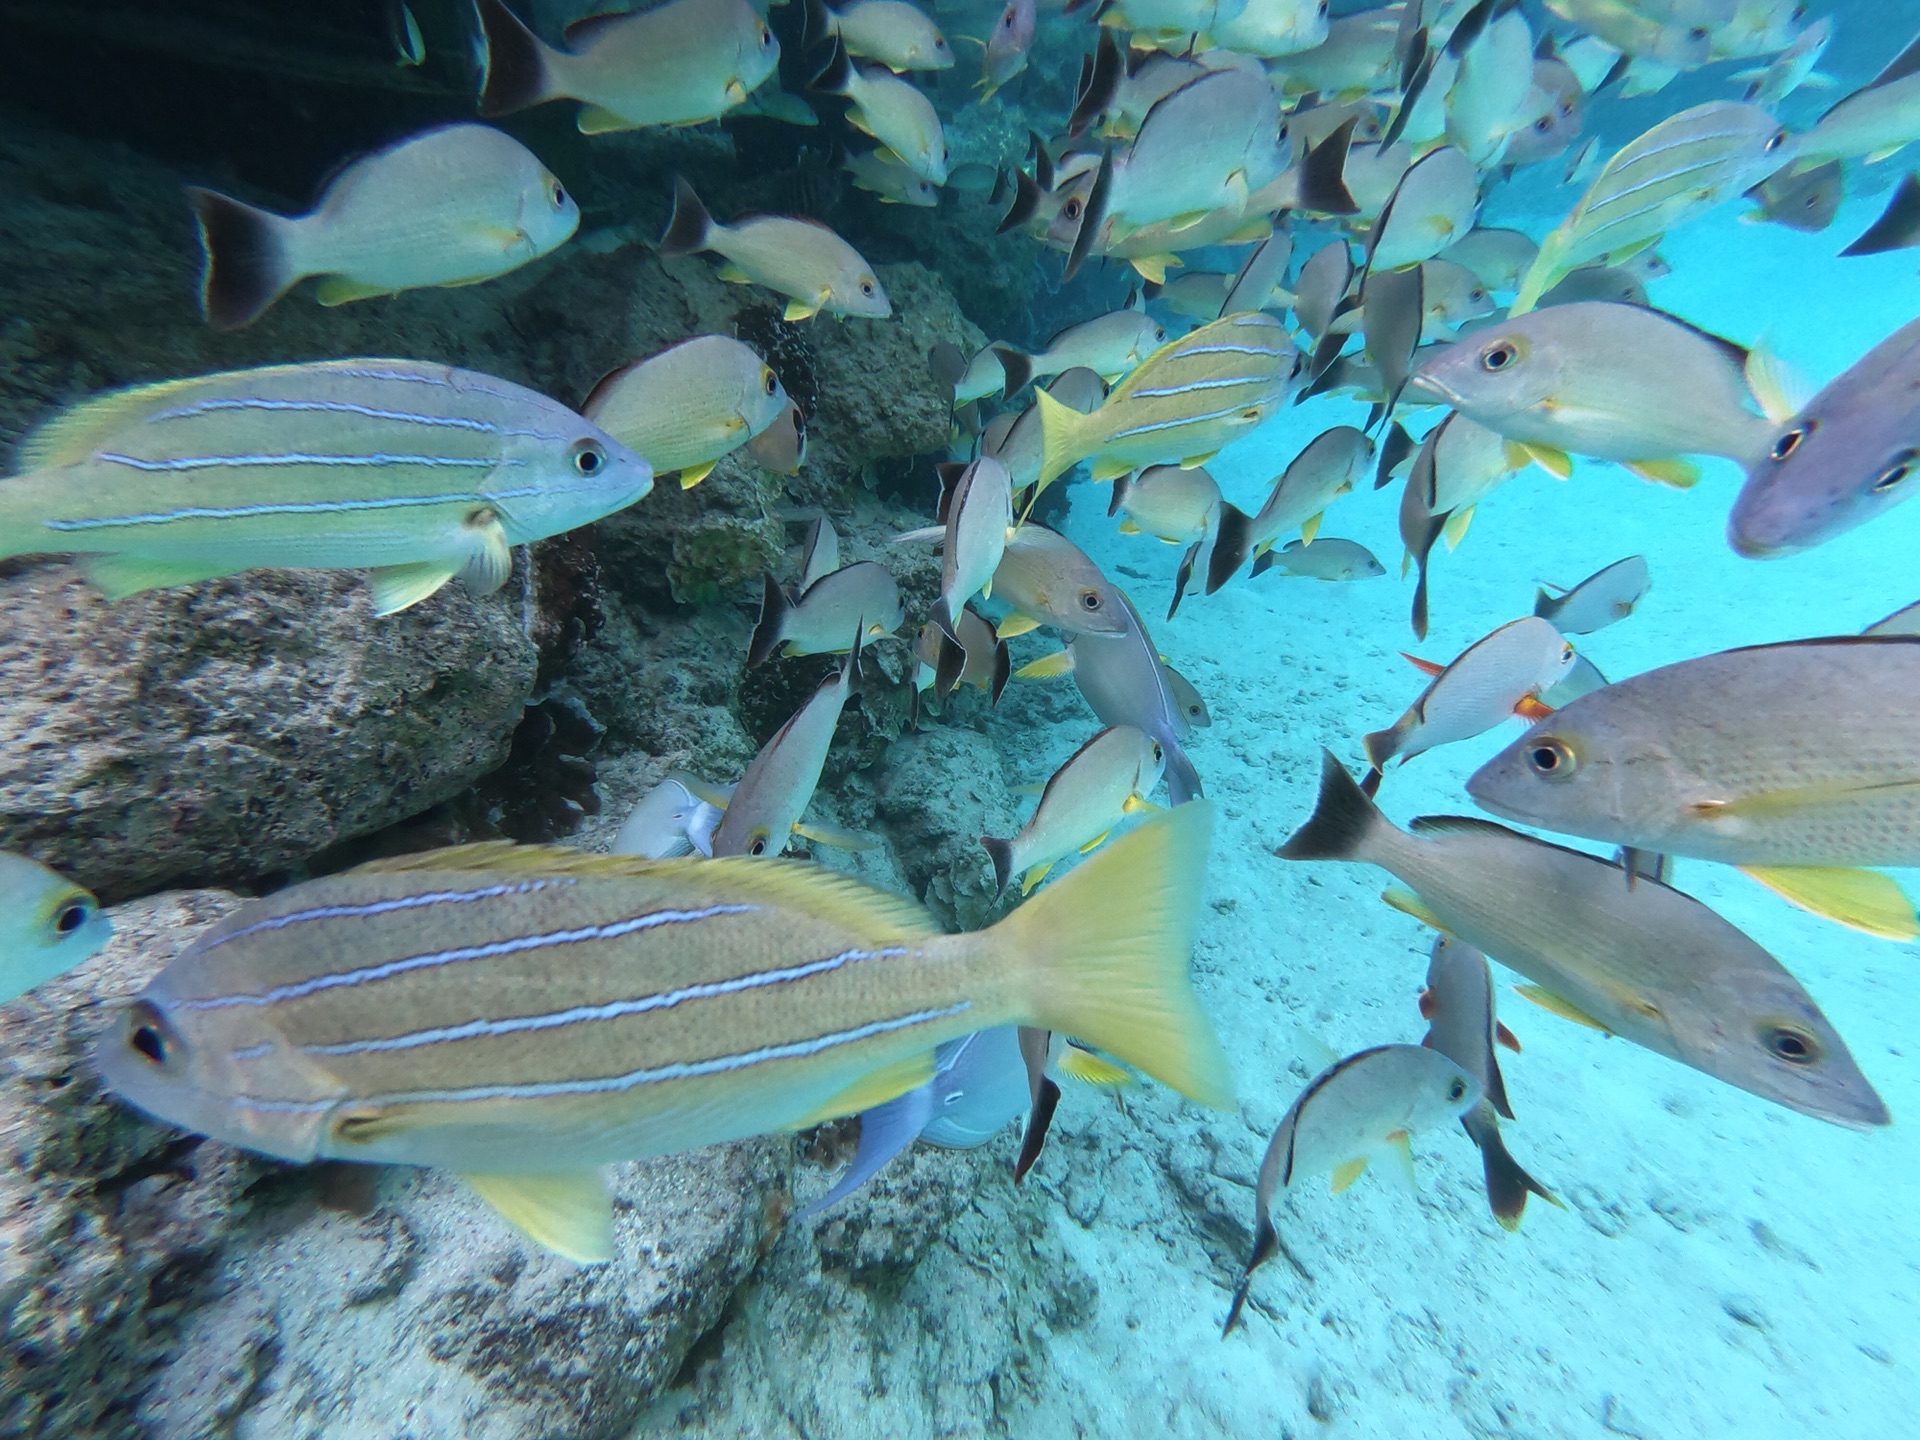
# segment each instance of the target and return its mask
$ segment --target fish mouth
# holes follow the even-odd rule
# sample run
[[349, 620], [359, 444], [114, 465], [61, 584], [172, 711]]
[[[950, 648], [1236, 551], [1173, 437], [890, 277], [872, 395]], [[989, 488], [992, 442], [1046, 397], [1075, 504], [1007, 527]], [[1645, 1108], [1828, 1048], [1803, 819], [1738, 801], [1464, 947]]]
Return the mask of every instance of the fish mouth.
[[1406, 382], [1407, 388], [1426, 392], [1457, 408], [1462, 398], [1460, 394], [1432, 375], [1422, 371], [1410, 376]]

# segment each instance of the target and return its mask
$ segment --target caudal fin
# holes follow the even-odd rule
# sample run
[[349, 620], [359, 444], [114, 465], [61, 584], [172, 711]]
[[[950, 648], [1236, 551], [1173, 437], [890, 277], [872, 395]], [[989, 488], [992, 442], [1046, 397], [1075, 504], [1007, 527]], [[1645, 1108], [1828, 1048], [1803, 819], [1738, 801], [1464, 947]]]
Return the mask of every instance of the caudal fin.
[[553, 97], [547, 61], [552, 51], [509, 10], [502, 0], [479, 0], [478, 10], [485, 40], [485, 72], [479, 106], [481, 116], [492, 117], [530, 107]]
[[785, 618], [792, 606], [784, 590], [773, 576], [769, 574], [764, 579], [763, 603], [759, 618], [750, 640], [748, 663], [749, 667], [757, 666], [770, 657], [783, 641], [783, 629]]
[[1115, 841], [993, 927], [990, 935], [1015, 958], [1026, 983], [1028, 1022], [1070, 1034], [1116, 1056], [1202, 1103], [1222, 1107], [1232, 1104], [1233, 1086], [1226, 1055], [1190, 984], [1189, 961], [1204, 885], [1212, 807], [1203, 801], [1172, 809]]
[[1252, 519], [1230, 502], [1223, 502], [1217, 522], [1213, 547], [1209, 558], [1205, 593], [1210, 596], [1227, 583], [1246, 559], [1252, 545]]
[[1376, 807], [1341, 763], [1331, 753], [1323, 750], [1321, 785], [1316, 807], [1306, 823], [1274, 853], [1289, 860], [1357, 860], [1368, 833], [1377, 825], [1385, 823]]
[[1519, 1227], [1530, 1193], [1558, 1206], [1563, 1204], [1558, 1198], [1512, 1158], [1496, 1125], [1473, 1137], [1481, 1148], [1486, 1189], [1492, 1213], [1502, 1226], [1511, 1231]]
[[198, 221], [204, 252], [201, 297], [203, 316], [217, 330], [234, 330], [251, 323], [300, 278], [289, 260], [285, 240], [289, 221], [206, 188], [188, 187], [185, 193]]
[[684, 178], [677, 177], [674, 206], [668, 227], [659, 246], [661, 257], [671, 259], [706, 249], [713, 222], [711, 216], [690, 185]]
[[980, 841], [988, 853], [993, 864], [996, 881], [996, 895], [1004, 895], [1013, 877], [1012, 839], [987, 836], [983, 836]]
[[1042, 459], [1037, 484], [1044, 488], [1086, 456], [1080, 446], [1080, 429], [1084, 416], [1043, 390], [1035, 390], [1034, 403], [1038, 407], [1042, 434]]

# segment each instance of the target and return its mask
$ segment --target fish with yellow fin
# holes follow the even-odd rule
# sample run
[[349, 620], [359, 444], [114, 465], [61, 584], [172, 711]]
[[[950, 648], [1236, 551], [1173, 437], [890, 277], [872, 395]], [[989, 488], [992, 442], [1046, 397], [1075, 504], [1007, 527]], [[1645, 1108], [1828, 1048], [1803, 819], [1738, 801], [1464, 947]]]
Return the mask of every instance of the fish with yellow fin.
[[999, 894], [1016, 880], [1022, 881], [1022, 893], [1030, 893], [1062, 857], [1094, 850], [1125, 817], [1155, 810], [1147, 798], [1160, 782], [1165, 754], [1157, 741], [1135, 727], [1123, 725], [1102, 730], [1074, 753], [1048, 781], [1034, 815], [1012, 838], [983, 837], [981, 842], [992, 859]]
[[681, 341], [655, 354], [612, 371], [598, 383], [583, 404], [581, 413], [628, 447], [647, 458], [658, 476], [678, 472], [680, 487], [689, 490], [709, 474], [720, 459], [754, 439], [778, 420], [791, 404], [777, 375], [754, 350], [737, 340], [721, 335], [700, 335]]
[[804, 218], [766, 215], [752, 216], [727, 226], [716, 223], [689, 184], [683, 179], [677, 181], [674, 209], [659, 251], [667, 259], [709, 250], [722, 256], [721, 279], [762, 285], [790, 298], [783, 317], [789, 323], [810, 318], [821, 312], [875, 319], [891, 316], [891, 305], [871, 266], [844, 239], [824, 224]]

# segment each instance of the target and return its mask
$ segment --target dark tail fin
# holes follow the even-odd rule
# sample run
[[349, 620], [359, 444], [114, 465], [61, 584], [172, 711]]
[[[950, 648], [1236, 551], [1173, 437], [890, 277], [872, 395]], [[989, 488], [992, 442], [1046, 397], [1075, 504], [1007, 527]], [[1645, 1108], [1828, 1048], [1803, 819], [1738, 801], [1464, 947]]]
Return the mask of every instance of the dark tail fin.
[[1029, 383], [1032, 377], [1032, 358], [1010, 347], [996, 344], [992, 347], [1002, 366], [1006, 378], [1002, 393], [1003, 398], [1012, 396]]
[[[1427, 636], [1429, 628], [1429, 560], [1434, 546], [1444, 529], [1448, 516], [1444, 514], [1430, 518], [1421, 547], [1416, 557], [1418, 575], [1410, 618], [1412, 628], [1417, 639], [1424, 640]], [[1414, 483], [1414, 477], [1409, 476], [1408, 484]]]
[[1075, 138], [1084, 134], [1094, 120], [1112, 101], [1124, 72], [1121, 55], [1110, 30], [1103, 29], [1091, 68], [1084, 72], [1084, 81], [1077, 95], [1068, 123], [1068, 135]]
[[483, 116], [497, 116], [533, 106], [550, 97], [546, 61], [547, 47], [499, 0], [479, 0], [478, 10], [486, 45], [485, 73], [478, 111]]
[[1222, 1333], [1223, 1340], [1231, 1333], [1239, 1319], [1248, 1296], [1255, 1270], [1279, 1250], [1278, 1235], [1268, 1216], [1262, 1213], [1257, 1221], [1253, 1249], [1241, 1279], [1235, 1289], [1227, 1318]]
[[1394, 421], [1389, 427], [1380, 446], [1374, 486], [1376, 490], [1384, 487], [1392, 480], [1394, 473], [1402, 462], [1415, 451], [1416, 443], [1400, 422]]
[[965, 649], [942, 632], [940, 639], [934, 684], [934, 696], [943, 702], [957, 687], [964, 672], [967, 656]]
[[1205, 594], [1212, 595], [1230, 580], [1247, 557], [1250, 547], [1252, 518], [1229, 502], [1223, 502], [1217, 523], [1213, 547], [1209, 560]]
[[958, 617], [953, 612], [948, 597], [942, 595], [937, 597], [930, 608], [929, 618], [951, 643], [964, 654], [964, 646], [957, 634]]
[[676, 177], [674, 206], [668, 227], [658, 249], [663, 258], [675, 258], [705, 249], [713, 222], [710, 214], [685, 178]]
[[767, 660], [783, 641], [782, 631], [786, 615], [792, 606], [784, 590], [770, 573], [765, 576], [762, 610], [750, 640], [748, 660], [749, 668], [757, 666]]
[[1116, 477], [1112, 483], [1108, 514], [1110, 518], [1119, 513], [1125, 499], [1133, 484], [1133, 474], [1130, 472]]
[[1367, 834], [1380, 819], [1378, 810], [1338, 760], [1323, 749], [1321, 784], [1315, 810], [1306, 823], [1275, 852], [1279, 857], [1294, 860], [1324, 859], [1355, 860]]
[[1387, 762], [1398, 752], [1399, 733], [1394, 727], [1379, 731], [1367, 733], [1363, 738], [1363, 747], [1371, 764], [1376, 771], [1382, 771]]
[[1012, 840], [983, 836], [980, 841], [989, 855], [994, 868], [996, 885], [996, 896], [1004, 895], [1012, 880]]
[[1477, 1134], [1469, 1130], [1481, 1150], [1486, 1189], [1492, 1213], [1503, 1227], [1511, 1231], [1519, 1227], [1530, 1193], [1558, 1207], [1563, 1202], [1512, 1158], [1497, 1125], [1492, 1125]]
[[1316, 147], [1310, 149], [1302, 156], [1298, 203], [1302, 209], [1323, 214], [1348, 215], [1357, 213], [1359, 208], [1344, 183], [1344, 170], [1356, 121], [1350, 120], [1341, 125]]
[[198, 220], [204, 252], [201, 301], [204, 318], [216, 329], [231, 330], [250, 324], [300, 277], [291, 273], [280, 231], [282, 218], [210, 190], [188, 186], [186, 196]]
[[927, 353], [929, 370], [936, 382], [955, 392], [969, 367], [966, 357], [953, 343], [942, 341], [932, 345]]
[[1171, 802], [1176, 806], [1184, 804], [1191, 800], [1202, 798], [1204, 793], [1200, 776], [1181, 746], [1163, 741], [1165, 756], [1165, 776]]
[[1532, 612], [1534, 616], [1551, 619], [1557, 607], [1557, 598], [1544, 588], [1538, 588], [1536, 592], [1536, 600]]
[[1167, 617], [1169, 621], [1173, 619], [1190, 583], [1204, 540], [1194, 542], [1184, 554], [1178, 567]]
[[1033, 1102], [1028, 1124], [1023, 1134], [1020, 1152], [1017, 1158], [1013, 1177], [1016, 1184], [1021, 1182], [1040, 1156], [1060, 1097], [1060, 1088], [1051, 1078], [1043, 1078]]
[[801, 41], [804, 47], [811, 48], [825, 41], [835, 33], [833, 18], [823, 0], [807, 0]]
[[994, 666], [989, 686], [990, 706], [996, 706], [1011, 676], [1010, 650], [1007, 642], [996, 637], [994, 644]]
[[844, 43], [836, 36], [832, 53], [826, 64], [810, 83], [809, 88], [820, 92], [844, 94], [852, 77], [852, 61]]
[[1035, 180], [1023, 171], [1014, 171], [1016, 191], [1015, 196], [995, 233], [1003, 234], [1024, 224], [1037, 212], [1042, 192]]
[[1093, 253], [1100, 231], [1104, 226], [1113, 180], [1113, 147], [1109, 144], [1103, 153], [1062, 278], [1069, 281], [1076, 275], [1089, 255]]

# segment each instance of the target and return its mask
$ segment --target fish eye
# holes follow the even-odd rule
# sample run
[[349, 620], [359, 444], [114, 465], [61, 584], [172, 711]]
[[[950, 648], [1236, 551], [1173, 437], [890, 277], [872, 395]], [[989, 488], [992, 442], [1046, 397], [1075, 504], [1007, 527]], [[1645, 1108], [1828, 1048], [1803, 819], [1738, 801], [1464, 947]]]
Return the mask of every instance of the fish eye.
[[1776, 1058], [1796, 1066], [1806, 1066], [1816, 1063], [1822, 1058], [1819, 1044], [1816, 1038], [1805, 1030], [1785, 1024], [1776, 1024], [1764, 1029], [1761, 1037], [1769, 1052]]
[[1699, 26], [1689, 27], [1687, 34], [1688, 39], [1698, 42], [1710, 39], [1710, 33], [1707, 28]]
[[1564, 642], [1561, 650], [1560, 659], [1563, 664], [1570, 662], [1574, 657], [1575, 651], [1571, 642]]
[[1799, 447], [1813, 427], [1811, 421], [1802, 426], [1797, 426], [1782, 433], [1775, 441], [1770, 450], [1771, 458], [1777, 461], [1783, 461], [1791, 456]]
[[133, 1050], [155, 1066], [165, 1066], [172, 1056], [173, 1038], [166, 1020], [159, 1010], [149, 1002], [139, 1000], [130, 1013], [129, 1043]]
[[1534, 129], [1541, 134], [1548, 134], [1553, 128], [1553, 117], [1549, 115], [1544, 115], [1534, 122]]
[[567, 202], [567, 193], [559, 181], [555, 180], [549, 189], [549, 198], [554, 208], [559, 209], [564, 208]]
[[1513, 342], [1504, 340], [1495, 343], [1482, 352], [1480, 360], [1483, 369], [1492, 372], [1502, 371], [1519, 358], [1518, 348]]
[[763, 374], [762, 381], [764, 392], [770, 397], [778, 393], [779, 381], [777, 376], [769, 367], [763, 367]]
[[768, 838], [764, 835], [756, 835], [748, 846], [748, 854], [755, 857], [763, 856], [767, 851], [768, 845]]
[[592, 441], [582, 441], [576, 449], [572, 458], [573, 467], [580, 476], [589, 477], [600, 472], [605, 465], [607, 457], [601, 447]]
[[760, 43], [764, 49], [773, 43], [773, 36], [769, 27], [764, 24], [760, 25]]
[[1553, 737], [1545, 737], [1532, 743], [1526, 751], [1526, 760], [1531, 770], [1541, 778], [1558, 779], [1570, 777], [1577, 766], [1573, 751], [1563, 742]]
[[1011, 7], [1003, 14], [1001, 27], [1011, 32], [1014, 28], [1015, 22], [1015, 13]]
[[1067, 200], [1062, 208], [1062, 214], [1070, 221], [1076, 220], [1080, 218], [1082, 208], [1081, 201], [1077, 197]]
[[1103, 607], [1103, 598], [1097, 590], [1087, 589], [1082, 592], [1081, 601], [1083, 608], [1089, 612], [1097, 612]]
[[1869, 487], [1871, 493], [1880, 494], [1890, 491], [1907, 478], [1913, 469], [1916, 452], [1909, 450], [1901, 452], [1874, 478]]
[[85, 925], [93, 913], [91, 904], [88, 900], [76, 898], [67, 902], [53, 916], [53, 927], [56, 933], [63, 937], [73, 935]]
[[1787, 137], [1787, 132], [1783, 129], [1776, 131], [1767, 141], [1764, 147], [1764, 153], [1771, 154], [1783, 144]]
[[1489, 295], [1485, 289], [1477, 287], [1469, 292], [1469, 300], [1473, 303], [1479, 303], [1489, 300]]
[[870, 297], [874, 294], [874, 287], [873, 282], [863, 280], [860, 284], [861, 293], [865, 296]]
[[1447, 1099], [1451, 1102], [1459, 1102], [1467, 1096], [1467, 1083], [1461, 1078], [1457, 1076], [1451, 1079], [1447, 1088]]

